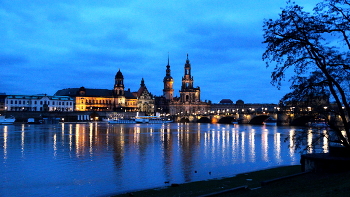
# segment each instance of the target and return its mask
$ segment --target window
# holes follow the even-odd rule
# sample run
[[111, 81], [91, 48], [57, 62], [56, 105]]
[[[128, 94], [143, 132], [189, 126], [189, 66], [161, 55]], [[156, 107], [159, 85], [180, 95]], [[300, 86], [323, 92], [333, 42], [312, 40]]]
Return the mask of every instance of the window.
[[21, 101], [19, 101], [19, 104], [21, 104]]
[[52, 101], [52, 105], [55, 105], [55, 103], [56, 102]]
[[[40, 105], [44, 104], [42, 103], [44, 102], [40, 101]], [[42, 111], [41, 108], [40, 111]]]
[[37, 101], [34, 101], [34, 104], [37, 104]]
[[11, 100], [10, 103], [13, 104], [13, 100]]
[[17, 104], [17, 100], [15, 100], [15, 104]]

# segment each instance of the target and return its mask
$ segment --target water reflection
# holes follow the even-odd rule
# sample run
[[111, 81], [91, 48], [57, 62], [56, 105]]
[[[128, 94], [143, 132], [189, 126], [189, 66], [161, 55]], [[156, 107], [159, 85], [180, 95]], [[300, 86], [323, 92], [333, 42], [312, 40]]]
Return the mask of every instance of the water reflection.
[[[288, 165], [299, 164], [300, 153], [294, 151], [295, 141], [291, 140], [284, 143], [285, 138], [295, 136], [295, 129], [288, 127], [238, 125], [184, 124], [166, 124], [160, 125], [126, 124], [114, 125], [92, 123], [88, 124], [34, 125], [17, 125], [1, 126], [0, 139], [3, 157], [0, 172], [6, 181], [1, 185], [1, 196], [24, 195], [81, 195], [103, 195], [120, 192], [162, 186], [167, 184], [163, 182], [179, 183], [223, 177], [245, 172], [281, 165]], [[327, 139], [325, 136], [320, 145], [323, 152], [328, 151]], [[316, 135], [309, 131], [306, 143], [309, 144]]]

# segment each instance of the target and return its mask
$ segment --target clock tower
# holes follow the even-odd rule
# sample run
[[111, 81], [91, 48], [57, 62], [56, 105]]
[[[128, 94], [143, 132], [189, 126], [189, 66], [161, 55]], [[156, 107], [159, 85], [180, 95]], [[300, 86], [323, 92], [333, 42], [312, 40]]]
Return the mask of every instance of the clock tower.
[[173, 98], [174, 89], [173, 88], [173, 84], [174, 82], [172, 76], [171, 78], [171, 73], [169, 59], [169, 55], [168, 58], [168, 65], [165, 67], [167, 68], [166, 71], [166, 75], [163, 80], [164, 85], [163, 94], [163, 96], [167, 99], [165, 100], [171, 101]]

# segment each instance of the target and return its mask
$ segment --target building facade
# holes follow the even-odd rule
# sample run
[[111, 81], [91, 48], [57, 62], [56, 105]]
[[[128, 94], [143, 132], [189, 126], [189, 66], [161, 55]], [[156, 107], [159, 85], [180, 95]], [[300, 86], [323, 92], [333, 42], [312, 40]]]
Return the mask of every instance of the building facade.
[[187, 58], [184, 67], [184, 75], [182, 78], [182, 83], [180, 91], [179, 90], [180, 96], [178, 97], [174, 97], [174, 92], [173, 85], [174, 81], [171, 75], [169, 59], [168, 57], [168, 64], [166, 67], [166, 74], [163, 80], [164, 87], [163, 92], [163, 96], [157, 99], [157, 110], [170, 115], [176, 115], [178, 116], [203, 114], [207, 112], [210, 108], [210, 104], [206, 102], [202, 102], [200, 99], [200, 87], [194, 87], [194, 81], [193, 77], [191, 73], [191, 66], [190, 61], [187, 53]]
[[145, 112], [146, 115], [154, 115], [155, 110], [154, 101], [154, 97], [148, 90], [144, 82], [144, 81], [143, 77], [141, 81], [140, 87], [137, 92], [133, 92], [133, 94], [137, 99], [137, 105], [138, 111], [143, 112]]
[[154, 100], [152, 94], [148, 92], [145, 84], [142, 78], [140, 89], [136, 92], [131, 92], [130, 89], [125, 90], [124, 81], [124, 77], [121, 71], [119, 69], [115, 76], [114, 85], [113, 90], [105, 89], [91, 89], [83, 87], [77, 88], [70, 88], [59, 90], [54, 94], [57, 96], [69, 96], [73, 98], [75, 104], [74, 109], [76, 111], [107, 111], [130, 112], [134, 112], [138, 111], [143, 112], [147, 112], [151, 113], [154, 108]]
[[71, 97], [67, 96], [48, 96], [46, 94], [42, 95], [7, 95], [5, 99], [5, 111], [73, 111], [74, 109], [74, 101]]
[[5, 111], [5, 104], [6, 94], [4, 93], [0, 93], [0, 111]]
[[267, 104], [257, 103], [246, 103], [245, 104], [243, 100], [237, 100], [236, 103], [235, 103], [229, 99], [223, 99], [218, 103], [214, 103], [210, 105], [210, 109], [207, 114], [228, 115], [234, 114], [249, 113], [257, 113], [259, 114], [275, 112], [279, 111], [280, 109], [277, 104], [273, 104], [265, 103]]

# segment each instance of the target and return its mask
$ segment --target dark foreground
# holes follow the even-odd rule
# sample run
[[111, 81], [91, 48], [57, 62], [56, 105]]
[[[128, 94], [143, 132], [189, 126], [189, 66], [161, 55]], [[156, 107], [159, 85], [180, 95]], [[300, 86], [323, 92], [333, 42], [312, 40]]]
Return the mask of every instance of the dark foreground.
[[[265, 170], [248, 173], [240, 174], [234, 177], [189, 183], [177, 185], [176, 183], [169, 183], [168, 187], [152, 189], [115, 195], [117, 197], [136, 196], [155, 196], [159, 197], [164, 196], [232, 196], [312, 196], [349, 196], [350, 188], [350, 172], [342, 173], [311, 173], [301, 174], [301, 165], [291, 166], [281, 167]], [[234, 188], [240, 187], [242, 186], [248, 187], [245, 189], [241, 189], [230, 191], [227, 190]], [[222, 193], [223, 191], [227, 191], [227, 193]]]

